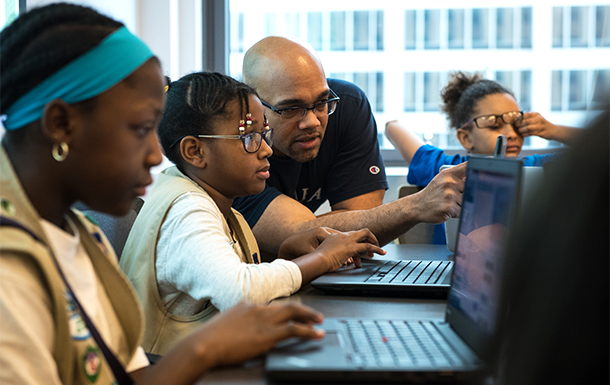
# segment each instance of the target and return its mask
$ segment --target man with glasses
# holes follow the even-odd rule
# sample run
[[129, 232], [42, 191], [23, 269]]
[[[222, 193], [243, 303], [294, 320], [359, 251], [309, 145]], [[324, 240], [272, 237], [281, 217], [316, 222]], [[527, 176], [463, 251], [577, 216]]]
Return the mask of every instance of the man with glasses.
[[[234, 207], [242, 213], [252, 228], [261, 249], [276, 253], [282, 241], [293, 233], [321, 226], [347, 231], [368, 227], [377, 237], [380, 244], [386, 244], [420, 222], [441, 223], [449, 217], [458, 215], [465, 169], [461, 167], [439, 176], [438, 181], [420, 193], [382, 206], [384, 193], [388, 187], [377, 138], [376, 124], [366, 95], [356, 86], [348, 82], [326, 78], [321, 62], [310, 46], [282, 37], [268, 37], [258, 42], [246, 52], [243, 65], [243, 81], [256, 89], [265, 108], [270, 127], [274, 129], [273, 155], [270, 159], [271, 167], [266, 189], [259, 195], [235, 199]], [[327, 199], [333, 212], [317, 217], [313, 214]]]

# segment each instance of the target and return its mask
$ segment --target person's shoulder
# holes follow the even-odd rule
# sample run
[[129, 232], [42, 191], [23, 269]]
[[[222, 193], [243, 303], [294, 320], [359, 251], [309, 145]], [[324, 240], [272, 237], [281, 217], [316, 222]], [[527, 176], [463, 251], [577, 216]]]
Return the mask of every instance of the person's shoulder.
[[347, 97], [362, 98], [367, 96], [362, 89], [355, 84], [344, 80], [329, 78], [327, 78], [328, 86], [340, 97]]

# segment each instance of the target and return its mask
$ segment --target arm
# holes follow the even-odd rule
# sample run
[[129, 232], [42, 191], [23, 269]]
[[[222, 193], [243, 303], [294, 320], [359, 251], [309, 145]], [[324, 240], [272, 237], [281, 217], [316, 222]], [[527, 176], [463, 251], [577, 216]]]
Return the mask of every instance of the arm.
[[408, 164], [410, 163], [413, 157], [419, 148], [425, 144], [423, 140], [416, 134], [396, 120], [386, 122], [385, 134], [392, 144], [401, 154]]
[[367, 228], [373, 233], [381, 245], [385, 245], [420, 222], [433, 223], [441, 223], [451, 217], [458, 217], [460, 209], [465, 175], [466, 163], [439, 173], [426, 188], [419, 192], [371, 209], [340, 212], [335, 214], [322, 216], [316, 218], [309, 209], [287, 196], [281, 195], [274, 199], [253, 228], [254, 233], [261, 248], [268, 251], [277, 252], [282, 242], [292, 234], [296, 232], [310, 230], [317, 227], [328, 227], [343, 231]]
[[247, 305], [242, 303], [216, 316], [205, 324], [201, 329], [182, 341], [154, 365], [132, 374], [139, 384], [153, 385], [158, 384], [192, 384], [213, 367], [233, 365], [257, 356], [272, 348], [277, 342], [292, 337], [307, 339], [323, 339], [324, 332], [313, 328], [313, 323], [321, 323], [323, 319], [319, 313], [308, 307], [292, 305], [277, 305], [263, 306]]
[[568, 145], [573, 143], [573, 142], [580, 132], [579, 128], [553, 124], [546, 120], [543, 116], [536, 112], [525, 112], [522, 122], [518, 126], [519, 133], [525, 137], [532, 136], [537, 136], [549, 140], [555, 140]]

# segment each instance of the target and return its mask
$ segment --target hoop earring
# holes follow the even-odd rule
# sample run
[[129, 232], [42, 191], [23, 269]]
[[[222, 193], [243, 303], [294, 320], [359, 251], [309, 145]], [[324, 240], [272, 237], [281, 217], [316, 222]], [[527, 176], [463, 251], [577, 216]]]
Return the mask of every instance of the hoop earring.
[[54, 159], [58, 162], [63, 162], [67, 157], [69, 153], [69, 149], [68, 145], [64, 142], [60, 142], [62, 143], [54, 143], [52, 149], [52, 155]]

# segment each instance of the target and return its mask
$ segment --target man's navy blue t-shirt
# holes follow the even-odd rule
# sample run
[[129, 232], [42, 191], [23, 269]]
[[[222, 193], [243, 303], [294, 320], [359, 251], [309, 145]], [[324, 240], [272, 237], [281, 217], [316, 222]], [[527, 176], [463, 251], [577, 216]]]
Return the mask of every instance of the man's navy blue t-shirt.
[[291, 159], [281, 159], [274, 156], [270, 158], [270, 177], [263, 192], [259, 194], [246, 197], [239, 197], [234, 200], [233, 207], [243, 215], [252, 228], [271, 201], [281, 194], [285, 194], [303, 204], [313, 212], [328, 199], [331, 206], [340, 202], [374, 191], [388, 188], [383, 161], [378, 144], [376, 123], [372, 114], [370, 105], [363, 91], [352, 83], [334, 79], [327, 79], [329, 87], [341, 98], [336, 110], [329, 118], [324, 137], [317, 157], [311, 161], [300, 163]]

